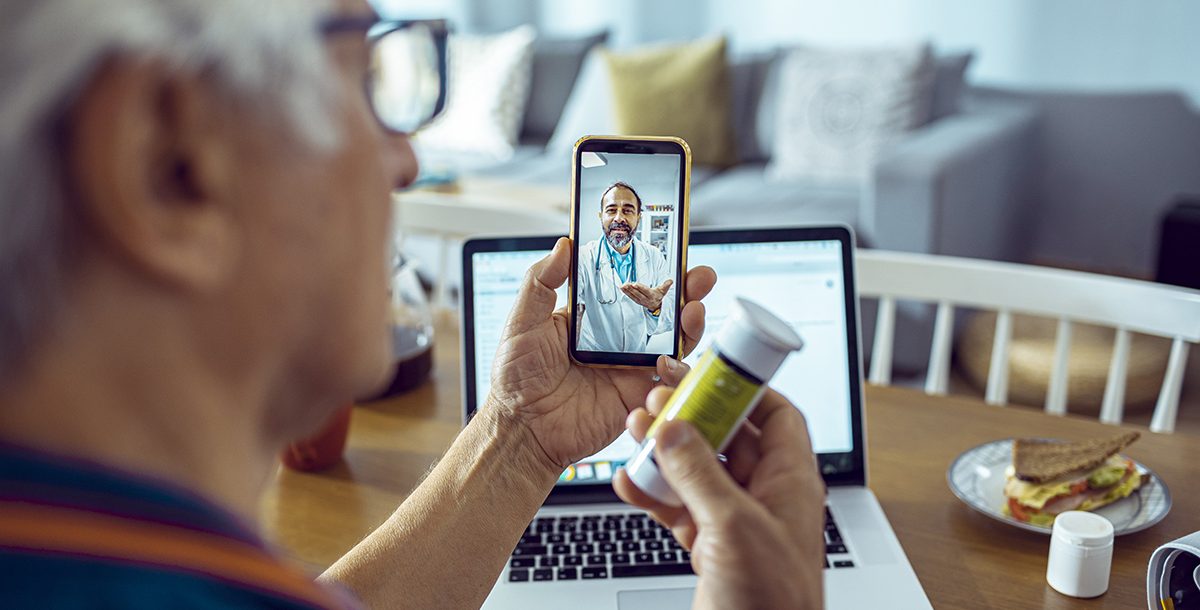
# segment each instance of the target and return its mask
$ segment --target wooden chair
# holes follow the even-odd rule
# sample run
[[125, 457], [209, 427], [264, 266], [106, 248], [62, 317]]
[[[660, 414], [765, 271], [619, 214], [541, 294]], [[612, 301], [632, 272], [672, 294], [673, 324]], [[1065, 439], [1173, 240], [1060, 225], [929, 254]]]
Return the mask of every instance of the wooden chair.
[[997, 319], [984, 400], [992, 405], [1007, 404], [1009, 350], [1012, 334], [1012, 314], [1021, 313], [1058, 319], [1054, 362], [1045, 404], [1046, 413], [1066, 414], [1069, 351], [1073, 320], [1115, 328], [1115, 342], [1100, 411], [1101, 422], [1116, 424], [1122, 421], [1131, 331], [1173, 339], [1167, 369], [1149, 428], [1156, 432], [1174, 432], [1189, 343], [1200, 343], [1200, 292], [1142, 281], [1026, 265], [933, 255], [867, 250], [859, 250], [856, 261], [859, 292], [862, 297], [877, 297], [879, 301], [869, 380], [872, 384], [890, 384], [896, 300], [937, 303], [932, 345], [924, 390], [928, 394], [943, 395], [947, 392], [956, 305], [997, 311]]

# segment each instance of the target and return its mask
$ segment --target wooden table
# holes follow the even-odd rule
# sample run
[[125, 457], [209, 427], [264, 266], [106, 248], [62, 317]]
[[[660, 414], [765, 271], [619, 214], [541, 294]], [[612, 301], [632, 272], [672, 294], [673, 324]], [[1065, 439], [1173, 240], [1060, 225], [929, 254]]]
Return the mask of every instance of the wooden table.
[[566, 235], [569, 228], [569, 193], [565, 182], [561, 188], [513, 181], [500, 178], [464, 177], [453, 183], [395, 192], [393, 196], [393, 209], [400, 235], [421, 235], [437, 237], [440, 250], [433, 274], [435, 281], [434, 300], [436, 304], [449, 306], [450, 302], [445, 281], [449, 267], [457, 262], [452, 255], [455, 245], [473, 235]]
[[[1073, 417], [1054, 417], [1023, 409], [991, 407], [972, 399], [930, 397], [913, 390], [869, 387], [866, 400], [870, 486], [875, 491], [935, 608], [1139, 608], [1145, 605], [1145, 574], [1149, 555], [1158, 545], [1200, 528], [1200, 490], [1196, 485], [1200, 470], [1194, 457], [1200, 438], [1146, 433], [1127, 453], [1155, 470], [1171, 489], [1175, 507], [1163, 522], [1148, 530], [1116, 539], [1110, 592], [1095, 600], [1078, 600], [1055, 593], [1044, 580], [1049, 538], [1001, 524], [970, 510], [953, 496], [944, 480], [947, 467], [961, 451], [987, 441], [1017, 435], [1081, 438], [1112, 433], [1112, 427]], [[457, 329], [448, 313], [438, 324], [435, 372], [431, 382], [398, 399], [359, 407], [355, 411], [345, 463], [317, 475], [281, 470], [266, 496], [260, 513], [268, 535], [311, 570], [321, 571], [388, 516], [453, 439], [461, 424]]]

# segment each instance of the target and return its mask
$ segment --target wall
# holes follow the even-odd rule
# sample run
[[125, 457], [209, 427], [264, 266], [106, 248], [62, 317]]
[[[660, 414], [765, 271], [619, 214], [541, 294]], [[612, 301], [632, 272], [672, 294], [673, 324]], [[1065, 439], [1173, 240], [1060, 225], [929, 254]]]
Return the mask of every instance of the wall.
[[751, 11], [743, 3], [712, 1], [708, 19], [712, 28], [730, 33], [737, 46], [758, 47], [802, 41], [833, 45], [877, 44], [895, 41], [929, 39], [942, 48], [972, 48], [978, 52], [971, 76], [975, 82], [1013, 87], [1092, 90], [1181, 89], [1188, 93], [1196, 106], [1200, 106], [1200, 37], [1195, 26], [1200, 23], [1200, 2], [1177, 0], [971, 0], [842, 0], [835, 2], [756, 0]]
[[[975, 85], [1044, 92], [1030, 96], [1044, 108], [1036, 149], [1041, 159], [1029, 234], [1029, 260], [1145, 276], [1153, 274], [1160, 217], [1177, 192], [1200, 193], [1200, 124], [1194, 111], [1200, 108], [1200, 1], [1180, 0], [754, 0], [378, 0], [421, 14], [461, 15], [458, 21], [466, 30], [493, 31], [532, 21], [548, 36], [577, 35], [608, 28], [614, 45], [622, 47], [656, 41], [688, 39], [716, 32], [729, 34], [734, 52], [806, 43], [833, 46], [858, 46], [929, 40], [942, 50], [973, 49], [976, 57], [967, 78]], [[1125, 92], [1101, 102], [1072, 93]], [[1184, 101], [1154, 92], [1176, 91]]]
[[977, 50], [970, 77], [974, 82], [1008, 87], [1095, 90], [1175, 89], [1186, 92], [1195, 106], [1200, 107], [1200, 29], [1200, 2], [1173, 0], [848, 0], [818, 2], [812, 0], [593, 0], [373, 0], [385, 13], [396, 15], [447, 15], [466, 31], [494, 31], [530, 21], [549, 35], [570, 35], [609, 29], [615, 46], [691, 38], [713, 32], [729, 33], [734, 49], [751, 49], [804, 42], [837, 46], [873, 44], [930, 39], [940, 48]]

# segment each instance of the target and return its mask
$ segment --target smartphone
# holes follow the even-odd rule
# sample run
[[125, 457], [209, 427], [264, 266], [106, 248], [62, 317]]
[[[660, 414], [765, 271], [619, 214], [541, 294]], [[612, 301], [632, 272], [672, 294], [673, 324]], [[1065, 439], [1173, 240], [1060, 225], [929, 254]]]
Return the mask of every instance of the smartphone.
[[629, 137], [585, 136], [576, 143], [573, 153], [571, 225], [572, 263], [569, 278], [569, 354], [574, 361], [586, 365], [621, 367], [654, 367], [660, 353], [680, 358], [683, 338], [678, 321], [684, 298], [683, 287], [689, 229], [688, 212], [691, 160], [691, 150], [683, 139], [672, 137]]

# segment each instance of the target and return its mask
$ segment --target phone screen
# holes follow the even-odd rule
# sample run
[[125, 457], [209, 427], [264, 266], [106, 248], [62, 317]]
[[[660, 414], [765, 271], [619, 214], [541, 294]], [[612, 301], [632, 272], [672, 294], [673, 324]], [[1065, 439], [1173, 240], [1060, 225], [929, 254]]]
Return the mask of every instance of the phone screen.
[[586, 139], [576, 148], [573, 222], [574, 266], [572, 272], [572, 355], [578, 361], [591, 364], [653, 366], [660, 354], [678, 357], [679, 337], [678, 319], [686, 240], [687, 186], [689, 160], [685, 145], [673, 140], [661, 141]]

